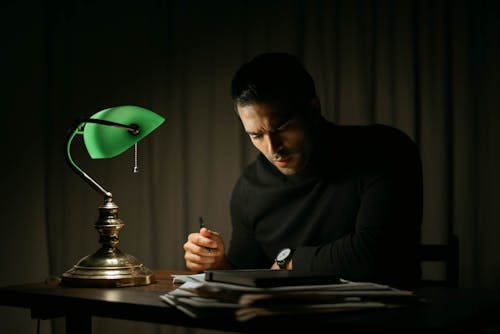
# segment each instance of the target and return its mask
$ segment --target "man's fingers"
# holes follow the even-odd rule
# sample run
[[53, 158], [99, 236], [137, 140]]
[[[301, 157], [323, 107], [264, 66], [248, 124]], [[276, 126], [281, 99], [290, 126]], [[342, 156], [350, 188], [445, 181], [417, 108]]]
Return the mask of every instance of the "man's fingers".
[[196, 240], [198, 245], [212, 248], [216, 248], [217, 247], [217, 243], [216, 241], [209, 238], [205, 237], [200, 234], [199, 234], [197, 239]]
[[186, 262], [190, 262], [200, 264], [210, 264], [215, 262], [215, 257], [211, 256], [205, 256], [189, 252], [186, 252], [184, 257], [186, 261]]
[[223, 249], [221, 248], [211, 248], [203, 246], [200, 246], [194, 243], [187, 241], [183, 246], [184, 250], [186, 254], [190, 253], [198, 256], [205, 257], [213, 258], [218, 256], [223, 253]]
[[205, 227], [200, 229], [200, 234], [206, 237], [210, 237], [215, 236], [219, 237], [221, 235], [218, 232], [210, 230]]
[[199, 233], [191, 233], [188, 237], [188, 241], [201, 247], [217, 248], [219, 246], [218, 245], [217, 241], [221, 239], [212, 239], [204, 236]]
[[202, 256], [214, 257], [218, 256], [221, 252], [220, 249], [216, 248], [212, 248], [198, 245], [190, 242], [186, 242], [183, 246], [185, 252], [188, 252]]
[[225, 250], [223, 241], [217, 232], [210, 231], [205, 228], [201, 228], [200, 233], [193, 233], [189, 234], [187, 240], [183, 246], [185, 252], [184, 257], [187, 268], [193, 272], [200, 272], [214, 267], [224, 258]]

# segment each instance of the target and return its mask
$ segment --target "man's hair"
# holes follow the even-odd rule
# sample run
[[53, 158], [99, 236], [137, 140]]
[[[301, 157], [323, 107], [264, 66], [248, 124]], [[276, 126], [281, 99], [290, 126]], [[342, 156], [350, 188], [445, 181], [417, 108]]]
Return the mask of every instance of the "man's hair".
[[243, 106], [256, 103], [271, 102], [285, 102], [290, 103], [299, 107], [308, 103], [311, 99], [316, 97], [314, 82], [310, 74], [306, 71], [297, 57], [286, 53], [268, 53], [257, 56], [243, 65], [238, 69], [233, 78], [231, 88], [231, 93], [234, 106], [240, 105]]

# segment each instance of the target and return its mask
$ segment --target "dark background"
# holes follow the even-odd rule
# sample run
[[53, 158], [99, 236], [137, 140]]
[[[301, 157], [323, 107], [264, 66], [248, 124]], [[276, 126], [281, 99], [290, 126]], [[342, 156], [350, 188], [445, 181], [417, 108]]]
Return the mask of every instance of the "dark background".
[[[393, 125], [408, 133], [419, 145], [424, 167], [424, 218], [422, 236], [424, 243], [446, 243], [449, 232], [457, 234], [460, 244], [460, 287], [500, 288], [500, 247], [496, 237], [500, 234], [500, 216], [498, 199], [500, 160], [498, 145], [500, 140], [499, 89], [500, 9], [497, 1], [368, 0], [306, 1], [60, 1], [4, 1], [0, 4], [1, 58], [1, 173], [3, 189], [0, 249], [1, 285], [40, 281], [69, 269], [77, 260], [97, 249], [97, 234], [92, 228], [102, 198], [70, 170], [64, 160], [63, 145], [67, 130], [77, 117], [87, 117], [107, 107], [131, 104], [149, 108], [166, 118], [165, 124], [139, 144], [139, 175], [132, 174], [133, 150], [113, 159], [91, 161], [79, 139], [72, 145], [76, 162], [112, 192], [126, 226], [121, 236], [121, 247], [151, 268], [184, 269], [182, 245], [188, 233], [197, 229], [197, 217], [203, 214], [207, 224], [229, 238], [230, 228], [228, 201], [232, 187], [242, 168], [256, 155], [231, 108], [229, 85], [233, 73], [242, 62], [262, 52], [283, 51], [298, 55], [314, 77], [325, 117], [340, 124], [367, 124], [375, 122]], [[0, 311], [1, 333], [31, 333], [35, 325], [28, 311], [2, 307]], [[160, 326], [99, 319], [94, 321], [95, 332], [171, 332], [184, 330]], [[425, 264], [425, 277], [443, 277], [443, 268], [438, 265]], [[60, 322], [45, 322], [43, 332], [63, 330]]]

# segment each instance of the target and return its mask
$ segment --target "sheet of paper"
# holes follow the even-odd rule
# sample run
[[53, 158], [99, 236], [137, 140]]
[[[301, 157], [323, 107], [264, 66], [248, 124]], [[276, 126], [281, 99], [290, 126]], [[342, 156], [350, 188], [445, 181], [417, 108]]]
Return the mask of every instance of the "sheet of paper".
[[206, 274], [203, 273], [199, 274], [189, 274], [185, 275], [175, 274], [171, 275], [173, 279], [173, 283], [176, 284], [181, 284], [187, 282], [205, 282], [205, 275]]

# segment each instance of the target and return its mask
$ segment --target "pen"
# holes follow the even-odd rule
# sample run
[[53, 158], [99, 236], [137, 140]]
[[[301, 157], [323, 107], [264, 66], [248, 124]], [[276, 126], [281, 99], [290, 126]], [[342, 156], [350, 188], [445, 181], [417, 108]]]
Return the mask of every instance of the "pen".
[[199, 217], [199, 225], [200, 229], [203, 228], [208, 228], [206, 229], [210, 231], [209, 232], [215, 235], [219, 235], [219, 233], [215, 231], [210, 230], [205, 224], [203, 218], [201, 217]]
[[[209, 229], [205, 226], [204, 221], [202, 217], [199, 217], [199, 221], [200, 231], [202, 227], [203, 228], [207, 228], [207, 230], [208, 230], [213, 234], [218, 235], [218, 233], [216, 232], [214, 232]], [[211, 248], [207, 247], [205, 247], [208, 253], [210, 254], [211, 252]]]
[[199, 223], [200, 229], [205, 227], [206, 229], [206, 226], [205, 225], [202, 217], [199, 217]]

